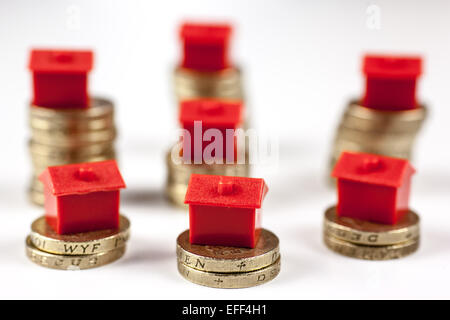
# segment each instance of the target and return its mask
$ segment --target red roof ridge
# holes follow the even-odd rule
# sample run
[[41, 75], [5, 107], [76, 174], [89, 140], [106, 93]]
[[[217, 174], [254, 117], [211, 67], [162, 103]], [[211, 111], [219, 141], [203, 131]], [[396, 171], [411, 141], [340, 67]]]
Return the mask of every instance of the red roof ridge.
[[86, 73], [93, 69], [93, 52], [90, 50], [69, 50], [63, 49], [59, 50], [47, 49], [35, 49], [31, 50], [28, 68], [33, 72], [50, 73], [58, 73], [73, 74]]
[[[185, 198], [185, 203], [193, 205], [207, 205], [228, 207], [249, 208], [256, 209], [261, 208], [263, 200], [268, 191], [265, 181], [261, 178], [236, 177], [211, 175], [192, 174], [189, 183]], [[221, 191], [219, 186], [224, 180], [227, 183], [231, 182], [233, 188], [227, 187], [226, 191]]]
[[372, 154], [344, 151], [336, 164], [331, 175], [336, 178], [359, 182], [392, 187], [400, 187], [402, 184], [408, 171], [412, 174], [416, 171], [415, 170], [408, 160]]
[[179, 122], [183, 124], [186, 123], [190, 123], [196, 121], [201, 121], [208, 125], [231, 124], [236, 126], [242, 122], [242, 113], [243, 105], [241, 100], [222, 99], [214, 98], [194, 98], [196, 99], [183, 100], [180, 104]]
[[232, 27], [230, 23], [224, 22], [215, 22], [211, 23], [205, 22], [197, 22], [192, 21], [188, 22], [184, 22], [181, 26], [179, 32], [180, 38], [183, 39], [196, 40], [202, 43], [210, 44], [213, 43], [218, 42], [218, 43], [226, 41], [230, 36], [232, 32]]
[[83, 163], [49, 167], [40, 174], [39, 179], [49, 188], [53, 195], [58, 196], [81, 194], [103, 191], [113, 191], [127, 187], [126, 186], [118, 168], [115, 160], [107, 160], [105, 161]]
[[414, 79], [418, 77], [422, 74], [422, 58], [417, 55], [393, 55], [371, 54], [365, 54], [363, 61], [363, 73], [367, 75], [367, 76], [379, 78]]

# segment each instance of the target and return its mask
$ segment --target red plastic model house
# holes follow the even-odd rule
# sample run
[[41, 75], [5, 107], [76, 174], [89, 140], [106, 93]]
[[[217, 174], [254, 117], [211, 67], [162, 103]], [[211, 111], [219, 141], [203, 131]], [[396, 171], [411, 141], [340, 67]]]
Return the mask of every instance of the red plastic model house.
[[[216, 148], [222, 151], [222, 159], [236, 159], [236, 138], [233, 136], [227, 137], [227, 129], [237, 129], [241, 125], [243, 117], [243, 106], [241, 101], [224, 100], [216, 99], [196, 99], [181, 101], [179, 120], [182, 128], [189, 132], [189, 136], [185, 131], [183, 138], [183, 159], [194, 161], [197, 163], [210, 160], [204, 158], [204, 150], [213, 142], [215, 142], [215, 137], [207, 137], [204, 133], [209, 129], [216, 129], [220, 131], [222, 140], [222, 148]], [[215, 154], [215, 150], [211, 151], [213, 157], [220, 157]], [[227, 150], [227, 140], [229, 148]], [[220, 140], [216, 143], [220, 144]]]
[[46, 218], [48, 224], [59, 234], [67, 234], [106, 229], [114, 229], [119, 227], [119, 213], [120, 191], [125, 185], [114, 159], [106, 161], [49, 167], [38, 177], [43, 183], [44, 187]]
[[89, 51], [43, 50], [32, 50], [30, 60], [29, 67], [33, 75], [33, 89], [34, 93], [33, 102], [33, 106], [52, 108], [87, 108], [89, 105], [88, 88], [88, 72], [92, 69], [93, 63], [93, 53]]
[[181, 66], [184, 68], [193, 69], [199, 71], [218, 71], [230, 67], [230, 64], [228, 55], [229, 41], [232, 29], [230, 25], [226, 24], [208, 24], [186, 23], [182, 25], [180, 32], [180, 37], [183, 44], [183, 57]]
[[261, 209], [263, 201], [268, 189], [263, 179], [192, 174], [190, 180], [184, 202], [189, 205], [190, 235], [190, 242], [194, 244], [230, 246], [255, 248], [258, 240], [261, 226]]
[[422, 61], [420, 57], [397, 56], [389, 56], [367, 55], [364, 59], [363, 70], [366, 76], [366, 89], [362, 104], [369, 108], [394, 111], [412, 109], [417, 107], [416, 98], [416, 81], [422, 72]]
[[337, 178], [338, 188], [338, 199], [337, 212], [339, 216], [348, 217], [385, 224], [396, 224], [408, 210], [411, 176], [416, 172], [408, 160], [387, 157], [383, 156], [361, 153], [343, 152], [340, 157], [332, 173], [333, 177]]

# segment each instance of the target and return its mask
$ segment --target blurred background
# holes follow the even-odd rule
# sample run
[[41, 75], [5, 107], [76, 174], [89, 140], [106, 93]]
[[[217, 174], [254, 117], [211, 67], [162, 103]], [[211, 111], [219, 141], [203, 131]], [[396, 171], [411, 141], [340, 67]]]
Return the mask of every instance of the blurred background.
[[[0, 267], [1, 298], [246, 298], [448, 298], [450, 250], [450, 164], [449, 138], [450, 134], [450, 98], [448, 80], [450, 72], [450, 3], [446, 1], [375, 1], [355, 0], [333, 1], [205, 1], [114, 1], [19, 0], [0, 2], [0, 94], [1, 98], [0, 141], [2, 156], [0, 171]], [[178, 27], [184, 20], [233, 22], [235, 29], [232, 40], [232, 58], [243, 70], [251, 124], [259, 132], [277, 136], [279, 140], [279, 165], [257, 167], [253, 175], [265, 179], [270, 189], [264, 208], [263, 226], [277, 233], [281, 240], [282, 272], [276, 280], [261, 287], [230, 291], [199, 287], [184, 280], [176, 272], [175, 239], [188, 225], [187, 214], [168, 205], [163, 194], [166, 172], [163, 155], [174, 141], [177, 115], [172, 83], [172, 73], [180, 58]], [[29, 49], [46, 48], [89, 48], [95, 50], [95, 63], [89, 84], [91, 94], [112, 98], [116, 107], [116, 121], [120, 135], [117, 147], [120, 167], [128, 187], [122, 195], [122, 210], [132, 221], [132, 237], [126, 257], [107, 267], [81, 272], [59, 272], [38, 267], [27, 260], [24, 253], [24, 240], [32, 220], [44, 212], [28, 203], [26, 191], [32, 171], [27, 149], [28, 129], [28, 106], [31, 96], [31, 76], [27, 68]], [[364, 82], [361, 71], [362, 55], [367, 52], [420, 54], [424, 59], [424, 74], [418, 85], [418, 98], [430, 108], [430, 115], [417, 141], [413, 163], [418, 171], [413, 182], [411, 205], [422, 217], [422, 247], [415, 255], [401, 260], [377, 263], [348, 259], [329, 252], [321, 242], [321, 225], [324, 209], [336, 201], [335, 191], [327, 185], [327, 167], [332, 138], [343, 109], [350, 99], [362, 95]], [[62, 285], [70, 290], [55, 290]]]

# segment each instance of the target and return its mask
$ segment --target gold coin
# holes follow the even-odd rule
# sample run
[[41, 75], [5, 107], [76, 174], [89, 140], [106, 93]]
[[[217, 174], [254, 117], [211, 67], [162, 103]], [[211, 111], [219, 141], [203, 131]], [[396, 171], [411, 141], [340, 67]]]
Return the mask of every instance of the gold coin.
[[248, 272], [228, 273], [219, 273], [202, 271], [189, 267], [178, 261], [178, 271], [184, 278], [194, 283], [205, 286], [217, 288], [245, 288], [260, 285], [273, 279], [280, 273], [280, 258], [272, 264], [264, 268], [257, 270]]
[[179, 101], [191, 98], [202, 97], [227, 98], [236, 99], [242, 99], [242, 92], [241, 75], [239, 69], [235, 68], [231, 68], [219, 71], [211, 72], [200, 72], [179, 67], [174, 71], [174, 77], [175, 93]]
[[31, 133], [32, 134], [32, 138], [35, 142], [49, 146], [60, 147], [81, 147], [94, 144], [101, 143], [109, 143], [113, 141], [116, 137], [116, 131], [114, 127], [108, 129], [93, 131], [87, 131], [82, 133], [70, 134], [66, 134], [56, 133], [51, 131], [47, 131], [43, 130], [33, 129]]
[[375, 136], [373, 141], [364, 141], [364, 142], [347, 139], [343, 139], [340, 135], [335, 143], [333, 153], [333, 158], [339, 159], [342, 152], [350, 150], [354, 152], [360, 152], [376, 154], [400, 158], [410, 158], [412, 151], [413, 142], [411, 139], [411, 143], [395, 147], [376, 140]]
[[84, 119], [76, 118], [72, 119], [68, 118], [58, 118], [53, 121], [51, 119], [35, 118], [30, 118], [29, 122], [31, 130], [43, 131], [66, 135], [77, 134], [84, 132], [104, 130], [114, 127], [114, 120], [113, 113], [112, 113], [102, 118]]
[[356, 101], [352, 101], [348, 106], [344, 113], [342, 124], [344, 127], [351, 128], [362, 131], [400, 133], [413, 132], [417, 132], [420, 128], [427, 115], [427, 108], [422, 105], [418, 108], [404, 111], [383, 111], [367, 108], [362, 106]]
[[420, 130], [427, 116], [427, 108], [423, 105], [416, 109], [401, 111], [385, 111], [375, 110], [361, 106], [358, 101], [351, 101], [347, 107], [343, 115], [334, 140], [333, 150], [331, 155], [330, 168], [331, 172], [342, 151], [349, 151], [370, 153], [383, 155], [393, 157], [410, 159], [416, 136]]
[[56, 129], [65, 128], [67, 124], [75, 123], [80, 124], [85, 121], [103, 119], [113, 114], [114, 110], [113, 103], [109, 100], [97, 97], [90, 99], [90, 108], [80, 109], [59, 109], [47, 108], [34, 105], [31, 105], [29, 110], [31, 119], [38, 119], [47, 120], [49, 125], [54, 126], [50, 128], [40, 128], [43, 129]]
[[28, 194], [30, 201], [34, 204], [39, 206], [43, 206], [45, 201], [43, 192], [41, 191], [30, 188], [28, 192]]
[[412, 239], [402, 243], [390, 245], [378, 246], [372, 246], [356, 244], [338, 239], [329, 234], [324, 233], [324, 242], [329, 249], [337, 253], [350, 257], [368, 260], [385, 260], [401, 258], [415, 252], [419, 246], [419, 238]]
[[221, 246], [197, 245], [189, 243], [189, 229], [180, 234], [177, 239], [177, 253], [178, 261], [191, 268], [203, 271], [225, 273], [246, 272], [261, 269], [274, 263], [280, 257], [279, 248], [279, 241], [276, 235], [265, 229], [261, 229], [261, 233], [257, 244], [255, 248], [248, 248]]
[[89, 157], [110, 153], [114, 151], [114, 144], [111, 140], [110, 142], [97, 143], [84, 146], [82, 148], [64, 147], [56, 147], [38, 143], [30, 139], [29, 144], [30, 154], [33, 156], [38, 156], [52, 158], [76, 158]]
[[105, 265], [115, 261], [122, 257], [125, 252], [125, 245], [109, 251], [87, 255], [73, 256], [75, 255], [58, 255], [42, 251], [36, 248], [32, 243], [30, 237], [27, 237], [26, 242], [26, 254], [31, 261], [41, 266], [55, 269], [68, 270], [79, 270], [97, 267]]
[[188, 205], [184, 203], [184, 200], [187, 189], [187, 185], [183, 184], [173, 183], [168, 183], [166, 186], [166, 196], [170, 203], [182, 209], [187, 209]]
[[57, 166], [71, 164], [90, 162], [95, 162], [113, 159], [117, 158], [115, 152], [110, 152], [112, 153], [108, 153], [101, 155], [90, 157], [85, 157], [66, 159], [51, 158], [34, 156], [32, 159], [34, 172], [35, 176], [39, 176], [47, 167], [53, 166]]
[[400, 150], [407, 151], [412, 147], [416, 134], [406, 133], [405, 134], [397, 133], [394, 134], [381, 132], [364, 132], [352, 129], [344, 128], [339, 128], [338, 133], [340, 141], [346, 142], [350, 142], [371, 148], [375, 150], [381, 149], [390, 151], [391, 152], [395, 152]]
[[115, 153], [113, 149], [112, 151], [102, 154], [90, 156], [82, 157], [84, 156], [78, 157], [67, 157], [63, 158], [32, 155], [32, 160], [33, 166], [37, 175], [38, 175], [49, 166], [56, 166], [69, 164], [89, 162], [103, 161], [104, 160], [115, 159]]
[[324, 217], [324, 232], [338, 239], [354, 243], [375, 246], [381, 246], [402, 243], [419, 237], [419, 217], [415, 212], [409, 211], [396, 225], [390, 225], [375, 223], [347, 217], [338, 217], [336, 207], [334, 206], [326, 210]]
[[43, 190], [43, 185], [41, 181], [39, 180], [37, 176], [33, 176], [31, 180], [30, 187], [31, 189], [42, 192]]
[[129, 221], [126, 217], [121, 215], [119, 229], [108, 229], [81, 233], [60, 235], [58, 234], [48, 225], [44, 216], [40, 217], [32, 223], [30, 238], [34, 246], [39, 250], [51, 253], [63, 255], [87, 255], [105, 252], [124, 246], [129, 237], [129, 233], [130, 225]]

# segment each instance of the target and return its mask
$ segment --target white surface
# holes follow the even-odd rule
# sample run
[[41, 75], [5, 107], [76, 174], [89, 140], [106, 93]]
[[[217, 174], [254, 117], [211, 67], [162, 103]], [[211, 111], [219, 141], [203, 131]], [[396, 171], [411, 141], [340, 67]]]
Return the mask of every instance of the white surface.
[[[2, 158], [0, 169], [0, 298], [146, 298], [150, 299], [331, 298], [449, 298], [450, 272], [450, 154], [448, 145], [450, 109], [448, 76], [450, 72], [450, 3], [445, 1], [266, 1], [181, 1], [164, 2], [136, 1], [33, 1], [0, 1], [0, 85], [2, 112], [0, 119]], [[244, 68], [252, 111], [252, 122], [258, 130], [271, 129], [280, 136], [280, 164], [277, 169], [260, 168], [255, 176], [265, 177], [270, 189], [264, 208], [264, 226], [277, 234], [281, 240], [282, 272], [275, 280], [263, 286], [240, 290], [219, 290], [198, 286], [184, 280], [176, 270], [175, 239], [188, 225], [187, 215], [170, 207], [165, 201], [162, 192], [165, 178], [164, 153], [171, 141], [176, 122], [170, 83], [171, 69], [178, 56], [176, 30], [181, 19], [187, 17], [218, 17], [235, 21], [237, 29], [234, 45], [234, 57]], [[125, 258], [106, 267], [79, 272], [65, 272], [41, 268], [27, 260], [24, 253], [24, 241], [32, 221], [44, 212], [28, 203], [26, 193], [31, 170], [25, 142], [28, 136], [26, 104], [30, 97], [30, 76], [26, 68], [28, 49], [33, 46], [73, 46], [94, 48], [96, 52], [95, 69], [91, 77], [90, 91], [113, 98], [118, 110], [117, 121], [121, 134], [118, 146], [122, 171], [129, 188], [123, 194], [122, 211], [132, 220], [132, 235]], [[431, 106], [431, 114], [417, 144], [415, 162], [418, 172], [413, 183], [411, 205], [422, 217], [422, 245], [417, 253], [405, 259], [385, 262], [366, 262], [342, 257], [327, 250], [320, 239], [323, 210], [335, 201], [335, 194], [325, 183], [325, 173], [331, 139], [338, 119], [347, 100], [361, 93], [363, 83], [360, 71], [361, 54], [365, 51], [421, 53], [425, 58], [425, 75], [419, 83], [419, 95]], [[381, 30], [372, 30], [366, 27], [366, 9], [373, 2], [381, 8]], [[74, 10], [81, 12], [79, 29], [71, 21]]]

